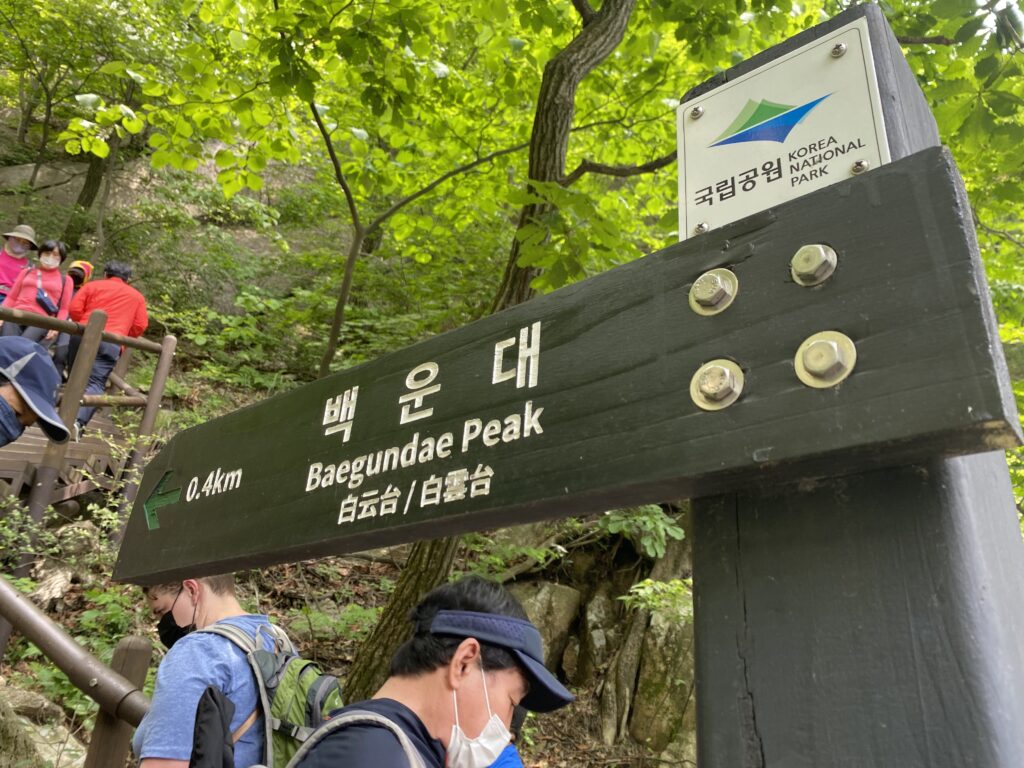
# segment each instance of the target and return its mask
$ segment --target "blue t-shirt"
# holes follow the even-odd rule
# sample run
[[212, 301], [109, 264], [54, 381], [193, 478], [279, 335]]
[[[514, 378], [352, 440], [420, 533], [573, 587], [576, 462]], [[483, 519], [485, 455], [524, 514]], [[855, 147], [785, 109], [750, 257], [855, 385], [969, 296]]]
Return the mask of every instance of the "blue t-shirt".
[[[257, 707], [258, 697], [254, 675], [244, 652], [227, 638], [206, 632], [193, 632], [178, 640], [168, 652], [158, 668], [151, 707], [133, 736], [133, 752], [139, 758], [158, 758], [188, 761], [191, 756], [196, 710], [200, 697], [208, 685], [216, 686], [235, 704], [235, 711], [230, 727], [235, 732]], [[235, 768], [245, 768], [261, 762], [264, 742], [264, 722], [261, 714], [235, 746]], [[225, 619], [217, 623], [234, 625], [254, 636], [259, 625], [270, 625], [266, 615], [243, 615]], [[272, 649], [272, 641], [263, 633], [265, 647]]]
[[[383, 726], [354, 724], [334, 731], [317, 744], [299, 764], [299, 768], [338, 768], [342, 766], [385, 768], [409, 768], [409, 763], [398, 739], [392, 731]], [[370, 711], [387, 717], [400, 726], [422, 757], [428, 768], [445, 768], [446, 746], [431, 736], [422, 722], [411, 709], [393, 699], [374, 699], [359, 702], [331, 713], [331, 717], [354, 709]]]

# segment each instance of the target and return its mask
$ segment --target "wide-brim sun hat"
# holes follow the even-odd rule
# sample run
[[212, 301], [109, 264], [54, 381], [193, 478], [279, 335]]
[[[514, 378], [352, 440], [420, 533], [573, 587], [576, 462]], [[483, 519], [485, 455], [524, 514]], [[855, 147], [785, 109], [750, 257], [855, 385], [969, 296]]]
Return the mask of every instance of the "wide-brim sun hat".
[[575, 698], [544, 665], [542, 640], [539, 631], [531, 622], [504, 615], [480, 612], [452, 610], [441, 610], [433, 617], [430, 633], [463, 637], [472, 637], [483, 643], [501, 647], [511, 652], [522, 666], [530, 684], [529, 691], [520, 703], [523, 708], [535, 712], [549, 712], [571, 703]]
[[35, 230], [30, 225], [17, 225], [12, 231], [3, 233], [4, 238], [13, 237], [23, 238], [31, 243], [33, 247], [38, 247]]
[[60, 377], [48, 353], [38, 344], [23, 336], [0, 337], [0, 377], [10, 383], [38, 417], [38, 425], [51, 440], [58, 443], [66, 442], [69, 438], [69, 431], [61, 419], [54, 406]]

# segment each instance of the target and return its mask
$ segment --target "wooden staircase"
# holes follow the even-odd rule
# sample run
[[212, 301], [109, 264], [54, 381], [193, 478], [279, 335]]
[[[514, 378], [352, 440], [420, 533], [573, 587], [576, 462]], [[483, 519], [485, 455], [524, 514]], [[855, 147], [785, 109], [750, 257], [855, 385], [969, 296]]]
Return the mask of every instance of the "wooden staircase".
[[[115, 449], [113, 456], [110, 446], [122, 446], [126, 436], [113, 423], [105, 409], [96, 412], [78, 443], [72, 438], [68, 444], [63, 465], [49, 503], [54, 504], [99, 488], [111, 489], [120, 478], [126, 461], [126, 451]], [[0, 449], [0, 480], [5, 481], [8, 487], [7, 493], [19, 497], [27, 497], [37, 469], [49, 440], [36, 425], [26, 430], [20, 439]]]

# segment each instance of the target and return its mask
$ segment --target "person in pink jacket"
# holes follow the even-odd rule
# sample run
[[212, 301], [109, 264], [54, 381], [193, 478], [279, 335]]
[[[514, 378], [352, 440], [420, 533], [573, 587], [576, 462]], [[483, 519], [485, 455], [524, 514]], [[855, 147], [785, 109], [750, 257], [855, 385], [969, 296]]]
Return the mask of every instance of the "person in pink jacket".
[[[62, 241], [48, 240], [39, 247], [39, 266], [24, 269], [19, 273], [2, 305], [6, 308], [50, 316], [62, 320], [67, 320], [74, 291], [72, 279], [60, 272], [60, 265], [67, 255], [66, 245]], [[59, 332], [30, 325], [21, 325], [11, 321], [5, 321], [0, 332], [1, 336], [22, 336], [48, 347]]]
[[37, 246], [35, 231], [31, 226], [20, 224], [10, 231], [3, 233], [4, 241], [3, 247], [0, 251], [0, 302], [5, 298], [19, 273], [28, 266], [28, 258], [30, 254]]

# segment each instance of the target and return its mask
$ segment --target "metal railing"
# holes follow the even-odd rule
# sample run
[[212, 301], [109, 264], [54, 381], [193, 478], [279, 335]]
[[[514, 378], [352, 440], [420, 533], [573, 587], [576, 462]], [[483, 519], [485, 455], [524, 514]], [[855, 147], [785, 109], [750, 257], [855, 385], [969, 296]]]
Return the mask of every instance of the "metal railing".
[[[153, 433], [177, 341], [173, 335], [164, 336], [162, 343], [105, 332], [106, 313], [94, 310], [85, 325], [43, 315], [0, 307], [0, 320], [83, 337], [59, 401], [59, 415], [72, 433], [79, 405], [144, 408], [137, 431], [139, 441], [121, 471], [121, 476], [144, 459], [145, 439]], [[112, 670], [86, 651], [56, 623], [0, 577], [0, 657], [4, 653], [13, 627], [39, 648], [82, 691], [99, 703], [101, 711], [86, 760], [87, 768], [124, 763], [131, 726], [136, 726], [149, 707], [148, 699], [140, 691], [153, 650], [149, 641], [142, 638], [125, 638], [117, 648]], [[45, 509], [51, 502], [68, 446], [49, 441], [37, 466], [28, 499], [28, 511], [36, 524], [41, 523]], [[84, 395], [101, 340], [114, 343], [125, 348], [109, 381], [122, 394]], [[159, 354], [149, 391], [144, 393], [128, 385], [123, 379], [132, 350]], [[134, 500], [138, 483], [130, 482], [124, 487], [122, 511]], [[15, 575], [27, 575], [30, 562], [25, 556], [15, 570]]]
[[152, 643], [143, 637], [127, 637], [122, 639], [115, 650], [111, 669], [87, 651], [4, 578], [0, 577], [0, 616], [14, 626], [66, 675], [74, 685], [99, 704], [101, 710], [92, 734], [85, 764], [85, 768], [107, 768], [124, 764], [128, 752], [132, 728], [137, 726], [149, 708], [150, 702], [142, 691], [152, 654]]

